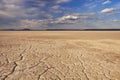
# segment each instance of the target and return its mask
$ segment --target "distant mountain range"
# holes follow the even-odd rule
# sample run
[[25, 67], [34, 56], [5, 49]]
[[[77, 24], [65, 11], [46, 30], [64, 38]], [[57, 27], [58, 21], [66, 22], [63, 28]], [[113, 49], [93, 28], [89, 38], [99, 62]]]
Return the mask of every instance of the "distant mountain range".
[[0, 31], [120, 31], [120, 29], [33, 29], [26, 28], [22, 29], [0, 29]]

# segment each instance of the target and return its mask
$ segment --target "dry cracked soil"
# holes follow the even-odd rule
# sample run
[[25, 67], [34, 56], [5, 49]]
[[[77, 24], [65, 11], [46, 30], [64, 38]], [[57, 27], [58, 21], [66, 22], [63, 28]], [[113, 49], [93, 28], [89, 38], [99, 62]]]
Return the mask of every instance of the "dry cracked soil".
[[61, 32], [53, 31], [43, 31], [39, 32], [31, 31], [27, 32], [21, 31], [13, 31], [15, 32], [9, 31], [1, 31], [0, 34], [0, 80], [120, 80], [120, 31], [115, 32], [113, 31], [83, 31], [59, 31]]

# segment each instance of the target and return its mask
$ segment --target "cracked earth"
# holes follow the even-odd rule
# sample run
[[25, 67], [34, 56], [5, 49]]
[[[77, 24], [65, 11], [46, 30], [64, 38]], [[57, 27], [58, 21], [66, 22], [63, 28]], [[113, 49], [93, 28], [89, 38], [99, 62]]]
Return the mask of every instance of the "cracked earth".
[[6, 32], [2, 31], [4, 32], [0, 32], [0, 80], [120, 80], [120, 32], [49, 32], [51, 31], [45, 32], [15, 32]]

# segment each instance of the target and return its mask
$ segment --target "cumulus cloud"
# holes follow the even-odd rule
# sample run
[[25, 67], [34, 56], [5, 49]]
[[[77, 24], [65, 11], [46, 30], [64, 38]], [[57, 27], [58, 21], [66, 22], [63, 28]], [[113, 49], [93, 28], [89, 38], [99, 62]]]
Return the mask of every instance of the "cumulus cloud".
[[69, 0], [1, 0], [0, 3], [0, 10], [4, 11], [2, 12], [1, 12], [0, 16], [4, 15], [2, 14], [9, 16], [6, 14], [14, 15], [14, 18], [18, 19], [19, 17], [19, 19], [26, 18], [31, 18], [32, 20], [33, 16], [35, 18], [43, 19], [52, 18], [53, 13], [55, 14], [62, 13], [62, 9], [60, 5], [57, 4], [61, 3], [65, 3], [71, 1]]
[[[1, 25], [3, 21], [3, 24], [7, 22], [7, 21], [11, 19], [12, 22], [13, 19], [17, 21], [24, 19], [50, 19], [54, 16], [52, 16], [52, 12], [50, 12], [49, 8], [50, 6], [46, 6], [48, 7], [44, 6], [48, 3], [45, 3], [50, 1], [46, 0], [46, 2], [42, 0], [35, 0], [37, 1], [31, 0], [0, 0], [0, 17]], [[54, 0], [49, 2], [53, 4], [51, 6], [53, 6], [52, 8], [56, 9], [59, 8], [59, 4], [57, 7], [56, 5], [58, 0]], [[60, 0], [62, 4], [62, 2], [67, 2], [66, 0], [64, 1], [65, 0]], [[44, 8], [49, 9], [45, 11], [41, 9]], [[55, 2], [56, 4], [54, 4]], [[14, 21], [13, 22], [14, 24]]]
[[78, 16], [76, 15], [66, 15], [68, 16], [64, 16], [58, 19], [60, 21], [70, 20], [74, 20], [78, 19]]
[[106, 8], [102, 10], [101, 13], [110, 13], [116, 10], [115, 8]]
[[[16, 26], [20, 26], [22, 28], [37, 28], [42, 29], [46, 28], [49, 29], [54, 28], [53, 25], [54, 26], [58, 26], [56, 27], [55, 28], [57, 29], [61, 29], [59, 28], [63, 29], [66, 27], [64, 26], [68, 26], [65, 28], [73, 28], [71, 27], [75, 28], [72, 26], [75, 26], [81, 24], [79, 25], [84, 26], [82, 25], [87, 26], [87, 24], [91, 24], [88, 22], [92, 19], [96, 19], [93, 13], [85, 14], [78, 14], [80, 13], [76, 14], [77, 13], [73, 14], [70, 14], [69, 16], [69, 14], [58, 18], [54, 20], [51, 19], [51, 20], [46, 19], [48, 20], [42, 20], [38, 19], [40, 20], [34, 19], [30, 20], [26, 19], [24, 20], [20, 20], [19, 23], [16, 24]], [[74, 27], [76, 28], [78, 27]]]
[[52, 22], [49, 20], [53, 20], [53, 15], [63, 15], [63, 11], [64, 13], [66, 12], [62, 10], [65, 9], [61, 7], [60, 4], [62, 3], [66, 3], [72, 1], [70, 0], [0, 0], [0, 26], [4, 25], [5, 27], [3, 27], [3, 28], [11, 26], [11, 29], [14, 25], [15, 28], [23, 27], [28, 28], [26, 27], [31, 28], [36, 28], [34, 27], [42, 28], [40, 27], [44, 28], [46, 26], [52, 25]]
[[[41, 28], [51, 28], [53, 27], [51, 26], [56, 26], [55, 28], [74, 28], [78, 28], [91, 26], [91, 27], [95, 25], [92, 23], [99, 23], [99, 17], [102, 17], [99, 15], [103, 15], [105, 14], [96, 15], [97, 9], [96, 11], [92, 11], [97, 8], [98, 5], [101, 5], [102, 1], [103, 5], [110, 4], [111, 1], [110, 0], [88, 0], [84, 3], [86, 4], [81, 4], [80, 3], [81, 7], [77, 7], [77, 8], [70, 6], [72, 7], [67, 6], [63, 6], [63, 4], [69, 3], [71, 1], [75, 1], [73, 0], [0, 0], [0, 26], [2, 25], [11, 27], [14, 26], [15, 26], [15, 28], [21, 27], [22, 28], [36, 28], [34, 27]], [[113, 8], [107, 8], [102, 10], [101, 13], [110, 13], [114, 11], [119, 9], [119, 4], [111, 7], [115, 7]], [[82, 0], [75, 0], [79, 2]], [[117, 15], [118, 14], [120, 13], [116, 11]], [[86, 10], [81, 10], [84, 9]], [[118, 22], [117, 20], [116, 22]], [[49, 27], [50, 25], [51, 27]], [[102, 20], [101, 21], [102, 23]]]
[[95, 16], [95, 13], [90, 13], [84, 14], [86, 13], [82, 14], [84, 13], [76, 13], [74, 14], [62, 16], [63, 17], [57, 19], [60, 21], [71, 20], [73, 20], [86, 19], [90, 19], [95, 18], [94, 14]]
[[86, 22], [86, 24], [90, 21], [96, 20], [98, 18], [93, 14], [95, 13], [90, 13], [86, 14], [74, 13], [76, 14], [72, 14], [68, 15], [70, 14], [57, 18], [54, 22], [53, 20], [52, 24], [73, 24], [82, 23]]

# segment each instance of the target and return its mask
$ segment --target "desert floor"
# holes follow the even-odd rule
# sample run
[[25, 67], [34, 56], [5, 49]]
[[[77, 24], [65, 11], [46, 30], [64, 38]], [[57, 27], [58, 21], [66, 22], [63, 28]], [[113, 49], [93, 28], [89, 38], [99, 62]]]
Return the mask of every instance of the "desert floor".
[[120, 80], [120, 31], [68, 31], [27, 31], [29, 32], [21, 31], [1, 31], [0, 34], [0, 80]]

